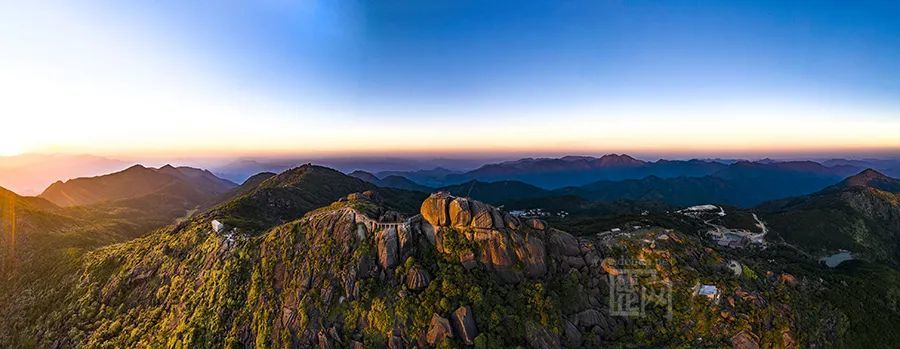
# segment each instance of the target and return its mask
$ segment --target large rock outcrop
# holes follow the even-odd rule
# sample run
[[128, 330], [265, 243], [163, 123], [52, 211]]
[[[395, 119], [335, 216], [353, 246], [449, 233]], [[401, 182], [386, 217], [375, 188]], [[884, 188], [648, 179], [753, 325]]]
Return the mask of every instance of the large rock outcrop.
[[[544, 242], [548, 237], [548, 232], [533, 227], [546, 227], [541, 224], [523, 224], [519, 219], [492, 206], [473, 199], [454, 197], [446, 193], [434, 193], [422, 203], [421, 212], [424, 221], [422, 231], [435, 234], [434, 242], [438, 251], [445, 253], [458, 253], [461, 263], [470, 270], [476, 263], [497, 273], [505, 282], [518, 282], [524, 277], [539, 278], [547, 273], [547, 250]], [[448, 229], [452, 229], [474, 243], [474, 250], [446, 251], [444, 241]], [[574, 252], [578, 253], [578, 244], [574, 237], [563, 232], [554, 231], [553, 235], [565, 235], [555, 239], [564, 241], [563, 245], [574, 243]], [[571, 246], [560, 247], [570, 253]]]
[[[491, 207], [483, 203], [476, 201], [472, 201], [471, 210], [472, 220], [471, 225], [473, 228], [488, 229], [493, 228], [494, 224], [493, 222], [494, 218], [493, 213]], [[454, 225], [458, 227], [461, 225]]]
[[454, 197], [447, 193], [439, 192], [432, 195], [424, 201], [421, 207], [422, 217], [433, 226], [438, 227], [472, 228], [477, 229], [516, 229], [520, 224], [519, 220], [501, 211], [494, 207], [476, 200]]
[[574, 324], [568, 320], [563, 320], [563, 333], [566, 347], [575, 348], [580, 347], [582, 343], [582, 336], [580, 332]]
[[430, 279], [427, 272], [422, 268], [416, 265], [410, 268], [406, 276], [407, 288], [414, 291], [420, 291], [424, 289], [429, 285]]
[[399, 240], [396, 228], [391, 227], [378, 232], [376, 238], [377, 244], [379, 265], [386, 270], [397, 265], [399, 261]]
[[468, 200], [463, 198], [457, 198], [459, 199], [452, 200], [449, 206], [449, 217], [450, 221], [460, 226], [469, 226], [472, 221], [472, 211]]
[[426, 340], [428, 344], [433, 345], [447, 338], [452, 338], [453, 334], [451, 326], [448, 319], [442, 317], [437, 314], [434, 314], [431, 320], [429, 328], [426, 334]]
[[468, 306], [461, 306], [452, 314], [453, 322], [453, 326], [461, 340], [467, 345], [474, 345], [474, 339], [478, 336], [478, 332], [473, 314], [471, 308]]
[[428, 222], [435, 226], [445, 226], [450, 225], [449, 212], [449, 207], [450, 201], [454, 199], [449, 194], [441, 193], [437, 193], [432, 195], [424, 201], [421, 207], [421, 214]]
[[523, 234], [511, 234], [510, 236], [516, 257], [523, 262], [525, 275], [529, 277], [539, 277], [544, 275], [547, 271], [545, 260], [546, 253], [543, 241], [536, 235], [539, 233], [530, 232]]

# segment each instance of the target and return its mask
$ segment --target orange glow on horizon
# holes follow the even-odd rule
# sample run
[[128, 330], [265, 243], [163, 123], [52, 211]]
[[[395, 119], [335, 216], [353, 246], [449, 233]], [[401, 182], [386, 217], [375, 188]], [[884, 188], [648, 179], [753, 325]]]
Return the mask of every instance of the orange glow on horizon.
[[62, 148], [52, 148], [38, 153], [81, 154], [90, 154], [125, 159], [158, 159], [162, 161], [183, 158], [233, 159], [238, 158], [278, 158], [301, 157], [319, 158], [338, 157], [441, 157], [474, 158], [506, 156], [511, 157], [552, 157], [570, 155], [584, 155], [627, 154], [634, 156], [647, 155], [662, 157], [711, 157], [724, 156], [765, 157], [798, 155], [873, 154], [900, 155], [900, 145], [889, 145], [885, 146], [869, 145], [820, 146], [804, 144], [794, 144], [789, 147], [771, 144], [749, 145], [652, 145], [626, 147], [602, 146], [545, 146], [519, 147], [490, 145], [485, 147], [429, 147], [407, 148], [402, 147], [364, 148], [331, 148], [309, 149], [297, 148], [263, 149], [219, 149], [215, 147], [138, 149], [125, 151], [108, 151], [100, 148], [90, 152], [79, 151], [70, 152]]
[[229, 116], [230, 123], [179, 122], [174, 116], [167, 119], [173, 125], [160, 124], [141, 130], [119, 129], [119, 125], [96, 120], [97, 127], [75, 124], [51, 130], [41, 129], [30, 120], [14, 119], [13, 124], [21, 123], [18, 128], [38, 132], [31, 137], [19, 136], [30, 142], [25, 148], [34, 153], [92, 154], [123, 158], [168, 157], [206, 157], [217, 158], [263, 156], [267, 157], [290, 156], [420, 156], [424, 155], [477, 156], [516, 154], [535, 156], [539, 154], [618, 153], [693, 155], [702, 157], [738, 154], [816, 154], [862, 152], [888, 153], [900, 150], [900, 124], [886, 110], [873, 120], [854, 119], [847, 113], [837, 113], [821, 117], [808, 110], [794, 108], [777, 113], [751, 110], [730, 111], [731, 118], [714, 118], [718, 111], [712, 108], [693, 118], [668, 110], [633, 111], [599, 110], [569, 111], [558, 117], [548, 117], [542, 112], [513, 119], [502, 117], [480, 119], [474, 126], [469, 123], [455, 129], [446, 129], [451, 123], [438, 118], [391, 122], [374, 119], [337, 118], [310, 123], [291, 118], [263, 121], [242, 121], [239, 114]]

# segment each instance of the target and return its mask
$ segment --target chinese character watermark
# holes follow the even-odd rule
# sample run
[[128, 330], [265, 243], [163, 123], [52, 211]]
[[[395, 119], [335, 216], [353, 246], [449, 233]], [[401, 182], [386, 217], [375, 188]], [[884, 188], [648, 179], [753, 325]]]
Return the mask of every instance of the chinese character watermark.
[[609, 304], [610, 314], [614, 316], [641, 317], [647, 315], [648, 305], [665, 308], [667, 318], [672, 319], [672, 285], [660, 278], [656, 270], [648, 267], [631, 267], [626, 269], [617, 269], [612, 273], [608, 273], [609, 293]]

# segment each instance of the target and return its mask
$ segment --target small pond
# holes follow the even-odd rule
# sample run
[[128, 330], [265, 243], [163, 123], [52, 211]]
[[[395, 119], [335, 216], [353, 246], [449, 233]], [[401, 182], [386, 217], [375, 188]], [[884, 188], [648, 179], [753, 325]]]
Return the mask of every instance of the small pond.
[[832, 268], [836, 267], [842, 263], [846, 261], [854, 259], [851, 252], [847, 251], [843, 251], [829, 256], [823, 257], [819, 259], [820, 262], [824, 262], [828, 267]]

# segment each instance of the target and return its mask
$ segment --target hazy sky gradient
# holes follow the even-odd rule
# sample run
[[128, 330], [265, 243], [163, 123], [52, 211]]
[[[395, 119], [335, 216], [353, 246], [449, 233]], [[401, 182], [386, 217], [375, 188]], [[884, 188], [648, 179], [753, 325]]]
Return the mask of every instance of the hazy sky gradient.
[[900, 144], [900, 8], [897, 2], [763, 1], [365, 1], [22, 1], [0, 2], [0, 155], [25, 151], [132, 155], [379, 154], [565, 153], [724, 154], [861, 153], [898, 154]]

